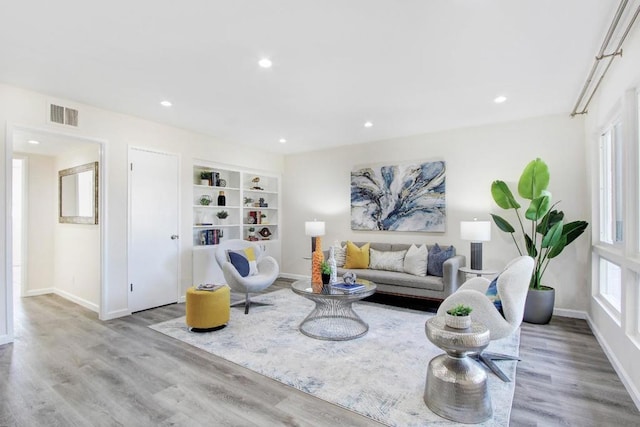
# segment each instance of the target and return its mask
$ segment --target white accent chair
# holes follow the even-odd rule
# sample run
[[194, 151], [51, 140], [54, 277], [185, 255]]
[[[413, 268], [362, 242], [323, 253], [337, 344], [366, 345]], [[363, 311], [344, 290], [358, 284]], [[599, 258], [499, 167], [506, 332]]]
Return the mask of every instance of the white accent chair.
[[[496, 340], [504, 338], [515, 332], [522, 324], [525, 303], [534, 266], [534, 259], [528, 256], [523, 256], [513, 259], [498, 277], [497, 285], [498, 293], [502, 302], [504, 318], [486, 294], [490, 281], [482, 277], [473, 277], [462, 284], [458, 290], [443, 301], [438, 310], [437, 315], [444, 315], [447, 310], [460, 304], [472, 307], [472, 320], [482, 323], [490, 330], [490, 340]], [[509, 379], [493, 361], [498, 360], [521, 360], [517, 357], [501, 354], [482, 352], [476, 356], [482, 362], [504, 381], [509, 383]]]
[[[277, 262], [273, 257], [265, 255], [260, 246], [252, 242], [238, 239], [233, 239], [223, 242], [218, 245], [215, 252], [216, 260], [222, 271], [225, 279], [231, 290], [245, 294], [245, 314], [248, 314], [251, 303], [249, 294], [262, 291], [272, 285], [278, 277], [279, 269]], [[243, 250], [251, 246], [255, 252], [258, 274], [251, 276], [242, 277], [230, 261], [227, 254], [227, 250]]]

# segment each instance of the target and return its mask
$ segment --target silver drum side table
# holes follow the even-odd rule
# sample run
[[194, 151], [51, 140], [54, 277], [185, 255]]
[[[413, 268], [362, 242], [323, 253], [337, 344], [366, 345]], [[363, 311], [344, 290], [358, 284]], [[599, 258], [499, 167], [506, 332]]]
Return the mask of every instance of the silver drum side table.
[[487, 386], [487, 376], [485, 371], [477, 362], [466, 356], [471, 353], [477, 353], [487, 347], [490, 341], [489, 330], [481, 323], [473, 322], [469, 329], [454, 329], [446, 326], [444, 316], [437, 316], [427, 320], [425, 327], [426, 334], [429, 340], [447, 352], [445, 354], [437, 356], [430, 361], [427, 373], [424, 397], [424, 401], [433, 412], [445, 418], [462, 423], [481, 423], [492, 416], [492, 405]]

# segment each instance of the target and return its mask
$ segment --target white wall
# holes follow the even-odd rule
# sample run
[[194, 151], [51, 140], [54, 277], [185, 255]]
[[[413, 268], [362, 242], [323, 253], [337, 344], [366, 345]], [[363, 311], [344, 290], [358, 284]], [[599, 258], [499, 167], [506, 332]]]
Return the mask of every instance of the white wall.
[[[60, 295], [96, 312], [99, 312], [100, 302], [100, 257], [101, 247], [100, 226], [95, 224], [77, 224], [59, 223], [57, 219], [57, 199], [54, 212], [55, 224], [55, 233], [53, 257], [55, 261], [54, 278], [53, 283], [54, 291]], [[99, 160], [99, 144], [87, 144], [86, 148], [65, 153], [56, 157], [55, 161], [56, 167], [55, 173], [51, 180], [56, 190], [57, 197], [58, 171], [94, 162]]]
[[621, 111], [624, 116], [625, 156], [629, 173], [627, 177], [627, 191], [624, 196], [627, 209], [624, 227], [625, 244], [621, 249], [599, 244], [594, 245], [594, 253], [603, 255], [613, 262], [621, 265], [623, 285], [622, 296], [623, 314], [619, 317], [611, 311], [598, 297], [597, 269], [594, 269], [591, 297], [589, 303], [589, 319], [593, 329], [638, 406], [640, 406], [640, 359], [640, 291], [639, 287], [640, 265], [638, 258], [638, 161], [638, 139], [637, 92], [640, 88], [640, 33], [636, 27], [625, 42], [623, 56], [616, 59], [588, 110], [585, 123], [586, 133], [586, 150], [589, 156], [588, 164], [592, 175], [592, 190], [590, 195], [593, 202], [593, 217], [597, 218], [599, 136], [604, 125], [608, 122], [615, 111]]
[[[181, 240], [181, 286], [184, 292], [191, 283], [191, 244], [192, 169], [193, 159], [202, 159], [262, 171], [280, 174], [283, 167], [283, 157], [254, 149], [249, 149], [218, 141], [210, 137], [86, 105], [79, 104], [10, 86], [0, 84], [0, 140], [2, 147], [0, 151], [0, 192], [8, 207], [11, 203], [7, 198], [5, 182], [12, 171], [5, 152], [12, 127], [20, 125], [46, 131], [62, 132], [76, 136], [104, 140], [103, 168], [104, 200], [106, 208], [104, 212], [106, 261], [101, 318], [106, 319], [128, 314], [127, 265], [127, 224], [128, 220], [127, 199], [127, 166], [128, 146], [135, 146], [179, 154], [181, 159], [181, 235], [186, 237]], [[80, 109], [80, 125], [78, 129], [47, 123], [47, 106], [49, 101]], [[6, 263], [0, 267], [0, 276], [6, 279], [0, 290], [0, 343], [7, 340], [10, 334], [9, 304], [6, 297], [11, 293], [6, 280], [9, 274]], [[5, 260], [9, 234], [6, 208], [0, 212], [0, 257]]]
[[56, 174], [55, 161], [54, 157], [31, 154], [20, 154], [27, 158], [27, 186], [24, 190], [27, 198], [27, 217], [23, 225], [26, 229], [27, 239], [26, 268], [27, 280], [24, 287], [25, 295], [30, 296], [51, 292], [54, 285], [53, 281], [54, 275], [54, 229], [56, 218], [56, 198], [57, 190], [55, 186], [55, 178]]
[[[316, 218], [326, 221], [326, 235], [322, 243], [325, 248], [335, 240], [430, 243], [453, 244], [459, 253], [469, 257], [469, 243], [459, 239], [459, 221], [475, 218], [490, 219], [490, 212], [513, 218], [493, 204], [489, 188], [493, 180], [500, 179], [515, 185], [525, 165], [537, 157], [544, 159], [551, 169], [550, 189], [555, 200], [559, 200], [567, 218], [589, 220], [590, 210], [588, 205], [584, 150], [584, 135], [582, 119], [572, 119], [567, 115], [556, 115], [512, 122], [395, 139], [371, 144], [347, 146], [286, 157], [283, 181], [283, 217], [284, 231], [282, 272], [309, 276], [309, 261], [302, 258], [311, 251], [309, 238], [304, 235], [304, 221]], [[354, 167], [369, 164], [389, 164], [421, 160], [445, 160], [447, 169], [446, 178], [447, 222], [445, 233], [364, 232], [350, 230], [350, 172]], [[589, 236], [583, 236], [550, 264], [545, 283], [557, 289], [556, 308], [586, 311], [587, 307]], [[501, 268], [517, 254], [510, 237], [492, 226], [492, 240], [484, 245], [484, 266]]]

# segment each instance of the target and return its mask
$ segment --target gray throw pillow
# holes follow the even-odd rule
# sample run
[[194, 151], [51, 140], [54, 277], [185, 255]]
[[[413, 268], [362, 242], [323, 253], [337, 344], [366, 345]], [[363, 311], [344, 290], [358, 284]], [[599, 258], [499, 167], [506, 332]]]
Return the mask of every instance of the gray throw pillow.
[[451, 246], [445, 249], [440, 248], [440, 246], [436, 243], [429, 251], [427, 265], [427, 274], [429, 275], [441, 277], [443, 276], [443, 263], [448, 259], [456, 255], [455, 247]]

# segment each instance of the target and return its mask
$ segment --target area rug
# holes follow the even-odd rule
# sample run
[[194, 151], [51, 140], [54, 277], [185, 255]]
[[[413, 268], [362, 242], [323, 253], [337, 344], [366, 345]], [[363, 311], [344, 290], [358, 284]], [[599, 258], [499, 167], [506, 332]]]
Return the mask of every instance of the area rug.
[[[189, 332], [183, 317], [150, 326], [155, 330], [324, 400], [338, 405], [390, 426], [444, 426], [457, 424], [431, 412], [423, 400], [428, 361], [444, 352], [428, 341], [424, 330], [425, 321], [433, 314], [363, 302], [354, 304], [354, 309], [371, 327], [365, 336], [354, 340], [337, 342], [312, 339], [299, 332], [298, 325], [313, 308], [313, 303], [288, 289], [284, 289], [252, 298], [271, 306], [252, 306], [249, 314], [245, 315], [242, 308], [232, 308], [229, 325], [221, 330], [205, 333]], [[493, 406], [493, 417], [481, 426], [508, 426], [515, 385], [516, 361], [497, 362], [513, 382], [504, 383], [488, 371], [488, 384]], [[491, 343], [487, 350], [518, 355], [519, 332], [512, 337]]]

